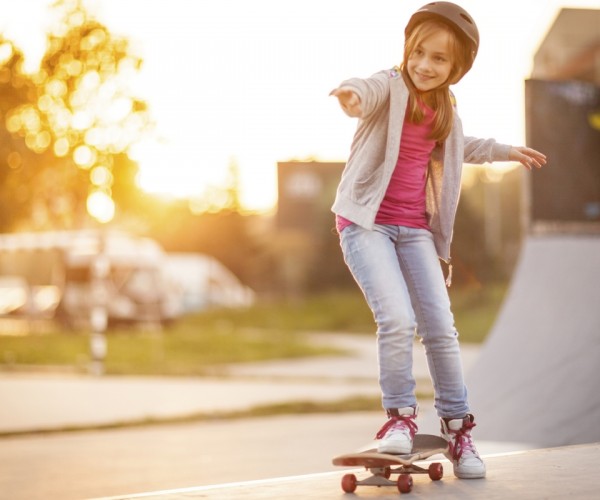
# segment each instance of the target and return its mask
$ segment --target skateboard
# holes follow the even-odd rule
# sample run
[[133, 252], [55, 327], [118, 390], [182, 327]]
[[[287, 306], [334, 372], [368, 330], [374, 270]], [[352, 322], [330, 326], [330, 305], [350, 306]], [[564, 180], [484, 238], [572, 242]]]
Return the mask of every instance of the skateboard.
[[[426, 459], [434, 455], [446, 452], [448, 448], [448, 442], [439, 436], [424, 434], [417, 434], [414, 439], [412, 453], [405, 455], [400, 455], [379, 453], [374, 449], [369, 449], [365, 451], [341, 455], [333, 459], [332, 464], [340, 466], [364, 466], [372, 475], [360, 481], [354, 474], [347, 474], [342, 477], [341, 486], [344, 492], [353, 493], [359, 485], [382, 486], [396, 486], [401, 494], [411, 492], [413, 485], [413, 480], [411, 474], [428, 474], [431, 480], [436, 481], [443, 477], [443, 465], [438, 462], [430, 463], [427, 468], [417, 465], [416, 462]], [[396, 481], [390, 480], [391, 474], [399, 474]]]

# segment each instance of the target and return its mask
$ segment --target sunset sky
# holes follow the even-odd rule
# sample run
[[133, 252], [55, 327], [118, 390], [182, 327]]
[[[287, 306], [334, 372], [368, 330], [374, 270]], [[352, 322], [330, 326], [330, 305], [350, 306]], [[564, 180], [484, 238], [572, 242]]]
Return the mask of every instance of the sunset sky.
[[[200, 197], [212, 187], [223, 182], [229, 164], [234, 160], [240, 167], [243, 185], [242, 199], [248, 208], [263, 210], [272, 207], [276, 199], [275, 162], [296, 159], [345, 160], [356, 122], [346, 117], [328, 94], [341, 80], [353, 76], [365, 77], [401, 62], [403, 29], [410, 15], [426, 1], [374, 0], [305, 0], [298, 2], [267, 0], [86, 0], [83, 5], [114, 33], [131, 39], [131, 49], [145, 60], [139, 79], [130, 83], [140, 98], [147, 100], [157, 126], [155, 134], [133, 151], [141, 169], [139, 185], [147, 191], [178, 196]], [[459, 3], [470, 12], [478, 24], [482, 39], [479, 55], [471, 72], [454, 88], [466, 134], [487, 137], [514, 144], [524, 143], [523, 80], [530, 75], [534, 52], [562, 7], [598, 8], [598, 1], [508, 0], [497, 2], [465, 0]], [[26, 53], [28, 65], [33, 68], [43, 52], [50, 0], [0, 0], [0, 30]]]

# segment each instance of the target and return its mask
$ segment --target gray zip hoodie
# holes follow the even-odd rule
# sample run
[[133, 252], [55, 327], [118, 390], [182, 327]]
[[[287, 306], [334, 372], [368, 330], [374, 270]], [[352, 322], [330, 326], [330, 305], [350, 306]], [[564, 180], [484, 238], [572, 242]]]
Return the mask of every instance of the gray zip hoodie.
[[[340, 181], [331, 211], [367, 229], [373, 229], [375, 219], [398, 159], [402, 131], [409, 95], [409, 91], [399, 70], [395, 68], [379, 72], [366, 79], [355, 78], [344, 81], [340, 86], [351, 89], [360, 98], [362, 115], [358, 123], [347, 162]], [[507, 161], [511, 146], [498, 143], [493, 139], [480, 139], [463, 136], [461, 121], [455, 109], [453, 126], [450, 134], [443, 144], [435, 147], [430, 158], [426, 191], [427, 215], [438, 255], [444, 262], [450, 262], [450, 249], [454, 223], [460, 192], [462, 167], [463, 163], [481, 164], [496, 161]]]

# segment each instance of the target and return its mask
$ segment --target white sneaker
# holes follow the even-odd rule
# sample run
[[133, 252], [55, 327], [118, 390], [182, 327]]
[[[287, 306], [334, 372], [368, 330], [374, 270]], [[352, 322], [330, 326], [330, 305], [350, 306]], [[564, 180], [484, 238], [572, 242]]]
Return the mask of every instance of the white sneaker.
[[379, 440], [377, 450], [380, 453], [397, 454], [409, 454], [412, 450], [414, 437], [417, 431], [417, 425], [415, 421], [418, 412], [416, 408], [408, 407], [409, 408], [391, 409], [387, 410], [389, 419], [379, 431], [375, 438]]
[[454, 473], [455, 476], [462, 479], [469, 479], [484, 478], [486, 474], [486, 468], [484, 463], [478, 453], [472, 439], [471, 430], [475, 425], [473, 415], [468, 415], [461, 419], [441, 419], [441, 436], [449, 442], [449, 450], [446, 456], [453, 463]]

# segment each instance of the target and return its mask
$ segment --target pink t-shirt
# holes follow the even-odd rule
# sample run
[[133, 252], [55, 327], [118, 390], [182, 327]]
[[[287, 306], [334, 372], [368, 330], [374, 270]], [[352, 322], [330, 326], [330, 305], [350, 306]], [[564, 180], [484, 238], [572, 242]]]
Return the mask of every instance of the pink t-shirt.
[[[376, 223], [403, 226], [417, 228], [429, 229], [426, 213], [426, 197], [425, 192], [428, 162], [432, 151], [435, 146], [435, 140], [428, 138], [433, 123], [434, 115], [433, 110], [423, 104], [422, 108], [426, 114], [424, 120], [420, 124], [411, 123], [405, 118], [402, 133], [398, 160], [375, 220]], [[352, 222], [338, 215], [336, 219], [336, 227], [340, 232]]]

